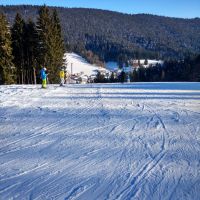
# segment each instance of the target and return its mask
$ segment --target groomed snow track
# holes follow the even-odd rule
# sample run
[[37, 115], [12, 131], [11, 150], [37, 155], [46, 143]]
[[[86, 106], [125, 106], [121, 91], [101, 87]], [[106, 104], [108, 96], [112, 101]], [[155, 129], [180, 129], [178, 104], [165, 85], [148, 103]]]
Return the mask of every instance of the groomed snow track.
[[68, 85], [61, 87], [50, 85], [45, 91], [38, 86], [24, 85], [0, 86], [0, 200], [15, 199], [35, 199], [39, 200], [54, 199], [68, 199], [105, 200], [120, 199], [153, 200], [184, 199], [196, 200], [200, 199], [200, 83], [138, 83], [134, 84], [102, 84], [80, 85]]

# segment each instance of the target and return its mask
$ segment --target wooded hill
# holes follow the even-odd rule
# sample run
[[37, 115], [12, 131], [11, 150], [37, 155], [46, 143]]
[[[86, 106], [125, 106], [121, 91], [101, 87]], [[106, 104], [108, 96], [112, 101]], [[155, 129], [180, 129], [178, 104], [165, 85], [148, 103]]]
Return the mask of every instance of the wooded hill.
[[[60, 17], [65, 43], [68, 49], [84, 55], [86, 53], [88, 58], [92, 56], [94, 60], [96, 57], [89, 54], [97, 55], [96, 59], [100, 58], [101, 61], [116, 60], [126, 60], [129, 58], [149, 58], [166, 59], [170, 58], [181, 59], [189, 55], [200, 54], [200, 18], [190, 19], [185, 19], [165, 17], [143, 14], [131, 15], [108, 11], [93, 9], [73, 8], [56, 8]], [[38, 14], [39, 6], [0, 6], [0, 12], [3, 12], [7, 17], [8, 21], [12, 24], [17, 12], [21, 14], [23, 18], [27, 20], [30, 18], [36, 21]]]

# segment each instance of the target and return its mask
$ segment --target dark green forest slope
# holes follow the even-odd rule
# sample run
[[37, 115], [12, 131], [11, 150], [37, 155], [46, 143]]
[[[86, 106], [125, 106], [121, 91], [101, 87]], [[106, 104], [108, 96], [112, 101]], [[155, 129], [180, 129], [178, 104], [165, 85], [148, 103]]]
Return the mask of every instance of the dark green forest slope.
[[[200, 18], [190, 19], [184, 19], [165, 17], [143, 14], [131, 15], [108, 11], [92, 9], [73, 8], [57, 8], [60, 18], [62, 26], [65, 43], [68, 48], [81, 54], [85, 54], [86, 50], [90, 50], [95, 54], [103, 61], [125, 59], [130, 57], [134, 58], [154, 58], [165, 59], [172, 58], [181, 59], [186, 56], [200, 53]], [[38, 6], [0, 6], [0, 11], [6, 14], [8, 21], [12, 24], [17, 12], [21, 14], [26, 19], [31, 18], [35, 20], [38, 16]]]

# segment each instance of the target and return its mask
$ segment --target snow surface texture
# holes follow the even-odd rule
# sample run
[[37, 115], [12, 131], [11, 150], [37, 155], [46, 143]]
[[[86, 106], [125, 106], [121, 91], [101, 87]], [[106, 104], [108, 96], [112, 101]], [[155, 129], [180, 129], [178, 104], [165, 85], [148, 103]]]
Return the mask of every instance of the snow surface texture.
[[40, 89], [40, 86], [34, 86], [26, 85], [0, 86], [0, 200], [15, 199], [81, 199], [94, 200], [101, 199], [139, 199], [156, 200], [179, 199], [183, 200], [187, 199], [200, 200], [200, 83], [138, 83], [136, 84], [114, 84], [68, 85], [62, 88], [52, 84], [45, 90]]
[[85, 59], [78, 55], [74, 53], [66, 53], [64, 58], [65, 58], [68, 65], [67, 66], [67, 70], [68, 70], [70, 74], [75, 74], [83, 72], [85, 74], [83, 75], [87, 75], [89, 76], [97, 73], [94, 71], [99, 69], [99, 67], [98, 66], [92, 65], [88, 63]]

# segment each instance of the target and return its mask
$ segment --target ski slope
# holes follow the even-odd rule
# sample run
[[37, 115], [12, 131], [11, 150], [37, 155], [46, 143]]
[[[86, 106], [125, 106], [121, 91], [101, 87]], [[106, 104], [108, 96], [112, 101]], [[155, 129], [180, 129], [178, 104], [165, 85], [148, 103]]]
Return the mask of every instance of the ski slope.
[[44, 200], [55, 199], [72, 199], [101, 200], [105, 199], [112, 200], [116, 199], [125, 200], [133, 199], [140, 200], [166, 200], [170, 199], [193, 200], [200, 200], [200, 83], [138, 83], [134, 84], [109, 84], [67, 85], [63, 87], [51, 85], [45, 90], [40, 89], [40, 86], [24, 85], [0, 86], [0, 200], [15, 199], [19, 200], [30, 199]]
[[95, 65], [93, 65], [89, 63], [83, 58], [77, 54], [73, 53], [66, 53], [64, 57], [64, 58], [66, 61], [67, 69], [70, 74], [78, 74], [82, 73], [87, 76], [96, 75], [97, 73], [96, 71], [100, 69], [105, 69]]

